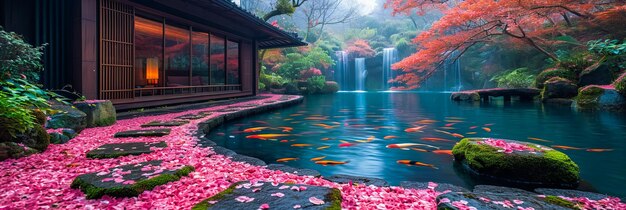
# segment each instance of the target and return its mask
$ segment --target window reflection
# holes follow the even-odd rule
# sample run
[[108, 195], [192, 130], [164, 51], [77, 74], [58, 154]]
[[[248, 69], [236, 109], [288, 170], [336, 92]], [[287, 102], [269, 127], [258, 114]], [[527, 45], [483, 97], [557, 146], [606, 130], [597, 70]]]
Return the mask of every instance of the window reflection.
[[209, 34], [202, 32], [192, 32], [192, 85], [196, 86], [205, 85], [209, 85]]
[[210, 73], [211, 85], [218, 85], [225, 84], [225, 41], [223, 38], [213, 35], [212, 34], [210, 40], [211, 44], [210, 51], [211, 51], [210, 58]]
[[162, 23], [139, 17], [135, 17], [135, 85], [139, 88], [158, 86], [162, 80], [160, 72], [162, 68], [161, 64], [162, 58], [163, 28]]
[[166, 80], [166, 85], [169, 87], [186, 86], [190, 85], [189, 71], [190, 67], [190, 53], [189, 49], [190, 45], [190, 34], [189, 30], [184, 29], [168, 25], [165, 26], [165, 53], [164, 60]]
[[227, 73], [228, 71], [227, 80], [227, 84], [240, 84], [239, 71], [239, 43], [228, 40], [227, 63]]

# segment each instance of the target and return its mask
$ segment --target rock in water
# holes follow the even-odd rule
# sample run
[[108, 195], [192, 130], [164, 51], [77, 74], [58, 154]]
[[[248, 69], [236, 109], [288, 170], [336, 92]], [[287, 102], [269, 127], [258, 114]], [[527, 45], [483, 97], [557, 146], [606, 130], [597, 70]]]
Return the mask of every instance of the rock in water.
[[97, 101], [83, 101], [75, 102], [74, 105], [75, 107], [86, 114], [86, 126], [90, 128], [93, 127], [100, 127], [112, 125], [116, 122], [116, 111], [111, 101], [105, 100], [99, 100]]
[[563, 153], [548, 147], [531, 143], [518, 141], [498, 139], [482, 138], [465, 138], [455, 145], [452, 151], [456, 161], [459, 161], [467, 167], [468, 171], [483, 177], [516, 184], [521, 184], [538, 186], [561, 187], [572, 188], [577, 186], [579, 182], [579, 168], [568, 156]]
[[71, 106], [65, 105], [56, 105], [52, 105], [51, 109], [59, 111], [58, 112], [50, 116], [50, 120], [46, 123], [47, 128], [51, 128], [55, 129], [60, 128], [70, 128], [77, 132], [83, 131], [82, 130], [87, 127], [86, 120], [87, 115], [83, 112]]
[[606, 85], [610, 84], [613, 80], [612, 74], [613, 74], [608, 65], [603, 64], [601, 65], [593, 65], [581, 72], [579, 78], [579, 86], [596, 85]]
[[559, 77], [554, 77], [545, 82], [544, 87], [542, 91], [542, 100], [553, 99], [559, 98], [560, 99], [568, 99], [574, 97], [578, 94], [578, 86], [572, 82], [566, 79]]
[[603, 86], [591, 85], [580, 89], [576, 102], [577, 108], [582, 109], [592, 109], [615, 110], [622, 110], [626, 109], [626, 98], [622, 95], [617, 92], [613, 86]]

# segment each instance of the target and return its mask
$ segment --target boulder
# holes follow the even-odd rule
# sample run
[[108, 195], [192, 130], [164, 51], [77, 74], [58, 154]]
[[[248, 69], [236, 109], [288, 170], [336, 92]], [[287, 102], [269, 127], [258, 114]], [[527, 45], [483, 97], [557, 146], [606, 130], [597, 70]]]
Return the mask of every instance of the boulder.
[[456, 101], [480, 101], [480, 94], [474, 91], [463, 91], [461, 92], [455, 92], [451, 94], [451, 100]]
[[11, 142], [3, 142], [1, 143], [0, 144], [0, 161], [4, 161], [4, 160], [12, 158], [12, 159], [16, 159], [40, 152], [36, 150], [19, 143]]
[[87, 115], [83, 112], [73, 107], [68, 105], [54, 104], [51, 108], [57, 112], [52, 114], [47, 122], [46, 127], [55, 129], [60, 128], [70, 128], [78, 132], [82, 131], [87, 126], [86, 119]]
[[93, 127], [100, 127], [112, 125], [116, 122], [116, 111], [111, 101], [105, 100], [99, 100], [95, 101], [79, 101], [74, 103], [75, 107], [86, 114], [86, 126], [90, 128]]
[[542, 89], [545, 83], [545, 82], [554, 77], [559, 77], [572, 81], [577, 81], [578, 79], [576, 73], [572, 71], [566, 69], [556, 68], [550, 68], [552, 69], [547, 69], [543, 71], [539, 74], [537, 75], [535, 83], [537, 87], [537, 88]]
[[578, 166], [565, 154], [548, 147], [536, 144], [525, 142], [509, 140], [485, 138], [465, 138], [455, 145], [452, 151], [456, 161], [461, 162], [469, 172], [489, 179], [516, 184], [522, 184], [530, 186], [550, 186], [572, 188], [577, 186], [580, 179]]
[[590, 85], [580, 89], [576, 101], [576, 107], [580, 109], [592, 109], [615, 110], [622, 110], [626, 109], [626, 97], [618, 93], [616, 89], [612, 86], [604, 86]]
[[321, 91], [322, 94], [330, 94], [335, 93], [339, 91], [339, 86], [337, 82], [333, 81], [326, 81], [324, 86]]
[[50, 143], [55, 144], [62, 144], [67, 143], [70, 139], [69, 137], [60, 133], [54, 132], [53, 132], [49, 134], [50, 136]]
[[560, 198], [555, 196], [548, 196], [544, 197], [534, 193], [518, 189], [512, 188], [494, 186], [480, 185], [472, 192], [454, 192], [437, 195], [438, 209], [451, 209], [455, 210], [460, 209], [540, 209], [563, 210], [571, 210], [575, 203], [573, 203], [561, 198], [556, 200], [552, 198]]
[[36, 149], [37, 150], [41, 152], [45, 151], [50, 143], [50, 137], [46, 130], [41, 126], [35, 126], [35, 127], [28, 131], [22, 134], [18, 134], [14, 140], [12, 141], [17, 143], [21, 143], [30, 148]]
[[66, 136], [70, 139], [71, 139], [75, 138], [78, 134], [73, 130], [68, 128], [64, 129], [62, 129], [62, 134]]
[[[270, 183], [245, 181], [233, 184], [228, 188], [221, 192], [211, 197], [204, 200], [193, 207], [194, 210], [217, 209], [229, 210], [234, 209], [261, 209], [260, 206], [264, 204], [268, 204], [270, 209], [295, 209], [298, 205], [302, 209], [341, 209], [341, 205], [342, 199], [340, 190], [331, 188], [317, 186], [294, 184], [280, 184], [276, 186]], [[317, 199], [312, 200], [313, 197]]]
[[609, 66], [605, 64], [600, 64], [602, 65], [593, 65], [582, 71], [579, 76], [579, 80], [578, 84], [581, 86], [594, 85], [606, 85], [610, 84], [613, 80], [612, 72], [609, 67]]
[[553, 77], [548, 80], [544, 83], [544, 87], [541, 93], [542, 97], [542, 101], [543, 100], [558, 98], [566, 98], [564, 99], [575, 97], [578, 93], [578, 86], [572, 82], [566, 79], [559, 77]]
[[341, 174], [337, 175], [333, 175], [328, 177], [324, 177], [324, 179], [334, 182], [342, 184], [347, 184], [351, 182], [355, 184], [367, 185], [382, 186], [384, 187], [389, 186], [388, 182], [382, 179], [366, 177], [353, 176], [349, 175], [344, 175]]

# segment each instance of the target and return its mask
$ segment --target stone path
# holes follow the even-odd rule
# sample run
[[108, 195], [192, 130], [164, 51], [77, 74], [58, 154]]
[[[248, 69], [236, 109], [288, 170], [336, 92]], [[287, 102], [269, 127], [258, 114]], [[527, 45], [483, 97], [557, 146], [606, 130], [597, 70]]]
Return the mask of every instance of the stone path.
[[161, 161], [150, 161], [136, 164], [119, 166], [112, 168], [107, 172], [92, 173], [80, 175], [72, 182], [71, 187], [82, 190], [88, 199], [96, 199], [106, 195], [114, 197], [133, 197], [138, 195], [145, 191], [166, 183], [179, 180], [182, 176], [186, 176], [195, 169], [191, 166], [173, 166], [167, 167], [161, 165]]
[[149, 123], [141, 125], [141, 127], [174, 127], [184, 125], [189, 123], [189, 121], [181, 120], [175, 120], [171, 121], [153, 121]]
[[195, 120], [204, 118], [214, 113], [210, 112], [200, 112], [196, 114], [190, 114], [182, 115], [178, 117], [176, 117], [176, 119], [187, 120]]
[[144, 142], [134, 142], [128, 143], [110, 144], [106, 144], [88, 152], [87, 152], [86, 156], [89, 158], [94, 158], [98, 159], [107, 158], [115, 158], [123, 156], [147, 154], [153, 152], [150, 148], [155, 147], [164, 148], [168, 145], [163, 141], [159, 142], [152, 143]]
[[131, 130], [127, 131], [119, 132], [114, 135], [115, 138], [134, 137], [163, 137], [161, 136], [169, 135], [171, 131], [171, 129], [167, 128], [169, 129], [160, 129], [140, 130]]
[[337, 189], [307, 185], [276, 184], [260, 182], [252, 183], [247, 181], [233, 184], [233, 185], [220, 193], [205, 200], [196, 205], [193, 210], [208, 209], [221, 210], [244, 209], [260, 209], [261, 205], [266, 204], [269, 209], [327, 209], [341, 209], [341, 192]]

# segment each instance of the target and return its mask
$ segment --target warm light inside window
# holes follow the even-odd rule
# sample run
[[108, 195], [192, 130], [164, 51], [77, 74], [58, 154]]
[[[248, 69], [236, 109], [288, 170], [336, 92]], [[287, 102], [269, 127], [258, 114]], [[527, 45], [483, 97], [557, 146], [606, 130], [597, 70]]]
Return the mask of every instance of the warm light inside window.
[[147, 58], [146, 61], [146, 75], [147, 83], [153, 85], [154, 85], [158, 84], [159, 74], [159, 63], [158, 58]]

